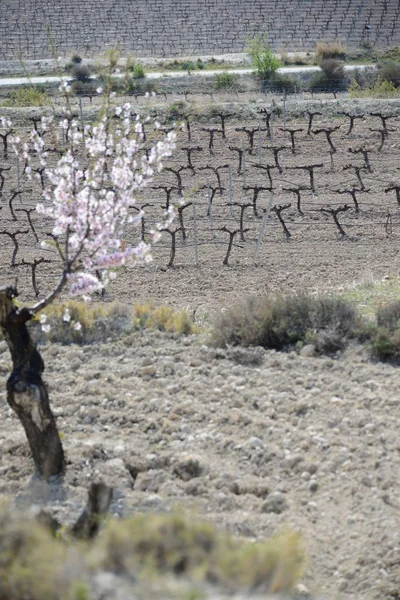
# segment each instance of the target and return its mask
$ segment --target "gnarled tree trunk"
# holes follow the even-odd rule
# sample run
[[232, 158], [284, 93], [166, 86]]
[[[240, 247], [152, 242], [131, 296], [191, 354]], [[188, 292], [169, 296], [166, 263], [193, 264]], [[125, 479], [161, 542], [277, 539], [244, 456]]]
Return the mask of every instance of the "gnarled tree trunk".
[[46, 386], [42, 379], [42, 374], [44, 370], [44, 362], [31, 337], [26, 324], [34, 315], [28, 308], [19, 309], [12, 300], [18, 295], [15, 287], [0, 287], [0, 325], [11, 354], [13, 366], [12, 372], [7, 382], [7, 399], [8, 403], [17, 415], [23, 426], [29, 443], [36, 469], [36, 474], [47, 480], [53, 476], [60, 476], [64, 474], [65, 466], [64, 454], [53, 414], [50, 408], [48, 393]]

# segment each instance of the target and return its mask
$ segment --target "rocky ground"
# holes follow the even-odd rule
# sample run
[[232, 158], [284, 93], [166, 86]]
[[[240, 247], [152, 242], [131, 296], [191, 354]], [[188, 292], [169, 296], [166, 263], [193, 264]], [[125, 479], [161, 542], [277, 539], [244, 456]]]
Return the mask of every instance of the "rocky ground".
[[[138, 332], [120, 340], [85, 346], [45, 345], [43, 351], [51, 397], [68, 459], [68, 470], [64, 488], [46, 499], [54, 514], [65, 523], [75, 519], [86, 499], [88, 482], [100, 478], [116, 488], [112, 510], [115, 515], [127, 515], [140, 511], [184, 510], [187, 514], [204, 517], [240, 536], [259, 540], [278, 530], [287, 529], [301, 532], [308, 557], [302, 582], [314, 597], [375, 599], [394, 598], [400, 585], [399, 558], [399, 454], [398, 435], [400, 371], [392, 366], [370, 363], [361, 349], [353, 348], [337, 359], [308, 357], [307, 352], [283, 354], [258, 348], [221, 350], [210, 346], [206, 335], [182, 337], [150, 330]], [[11, 363], [4, 341], [0, 347], [1, 392], [0, 413], [0, 494], [16, 498], [17, 505], [38, 501], [37, 490], [26, 486], [32, 467], [23, 430], [5, 402], [5, 379]]]

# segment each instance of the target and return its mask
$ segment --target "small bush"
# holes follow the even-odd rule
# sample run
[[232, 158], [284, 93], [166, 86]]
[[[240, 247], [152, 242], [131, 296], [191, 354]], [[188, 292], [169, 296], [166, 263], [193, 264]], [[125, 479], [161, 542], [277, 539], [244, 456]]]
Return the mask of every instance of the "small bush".
[[46, 92], [42, 91], [35, 87], [25, 87], [21, 86], [11, 92], [10, 96], [10, 100], [5, 103], [6, 105], [13, 106], [21, 107], [40, 106], [45, 106], [50, 104], [50, 99]]
[[182, 70], [187, 71], [189, 74], [196, 69], [196, 64], [192, 61], [183, 61], [181, 66]]
[[133, 79], [144, 79], [146, 76], [144, 68], [142, 64], [140, 63], [136, 63], [133, 67], [132, 72], [131, 70], [131, 75]]
[[348, 91], [351, 98], [395, 98], [399, 96], [399, 90], [395, 87], [394, 83], [386, 81], [382, 81], [380, 77], [378, 77], [373, 85], [365, 87], [362, 87], [354, 78], [351, 84]]
[[347, 51], [344, 45], [340, 42], [334, 42], [330, 43], [322, 42], [318, 42], [316, 46], [315, 53], [316, 60], [318, 64], [323, 60], [330, 59], [345, 59], [347, 55]]
[[322, 71], [321, 73], [316, 73], [311, 80], [309, 85], [310, 91], [340, 91], [346, 89], [346, 78], [343, 64], [341, 61], [334, 59], [324, 59], [319, 64]]
[[376, 315], [376, 321], [377, 327], [371, 332], [371, 353], [372, 357], [378, 360], [390, 362], [396, 364], [400, 364], [400, 301], [397, 300], [385, 306], [378, 308]]
[[291, 58], [290, 58], [287, 50], [285, 49], [281, 49], [279, 53], [280, 60], [283, 64], [283, 65], [287, 66], [292, 64], [292, 62]]
[[187, 112], [187, 105], [183, 101], [179, 101], [175, 103], [168, 106], [165, 115], [165, 122], [172, 122], [183, 119]]
[[116, 92], [118, 94], [131, 95], [138, 96], [148, 93], [150, 94], [157, 91], [157, 81], [153, 80], [149, 81], [141, 78], [137, 79], [129, 75], [128, 75], [123, 78], [112, 77], [111, 79], [103, 78], [102, 76], [101, 80], [111, 86], [111, 90]]
[[339, 298], [331, 297], [312, 297], [305, 295], [284, 297], [277, 296], [257, 297], [251, 297], [241, 305], [221, 315], [216, 324], [214, 331], [214, 338], [217, 344], [222, 346], [231, 345], [258, 346], [282, 350], [306, 343], [314, 343], [318, 351], [326, 353], [335, 352], [344, 347], [348, 339], [354, 335], [355, 328], [359, 323], [359, 318], [355, 310], [345, 301]]
[[400, 328], [400, 301], [396, 301], [389, 304], [378, 309], [376, 313], [376, 319], [378, 327], [384, 327], [392, 331]]
[[[60, 541], [55, 539], [49, 532], [33, 521], [12, 513], [1, 505], [0, 510], [0, 596], [11, 600], [71, 600], [76, 599], [74, 592], [79, 581], [79, 566], [74, 568], [72, 560], [68, 566], [68, 548]], [[63, 583], [60, 589], [61, 579]]]
[[286, 76], [279, 73], [275, 73], [267, 83], [268, 84], [268, 88], [274, 91], [280, 92], [284, 91], [289, 94], [294, 93], [295, 91], [300, 89], [300, 82], [299, 78]]
[[54, 537], [44, 528], [32, 519], [0, 506], [0, 597], [9, 600], [83, 600], [100, 596], [92, 587], [93, 576], [104, 572], [113, 573], [126, 590], [131, 585], [130, 598], [159, 598], [165, 595], [146, 593], [150, 580], [167, 587], [179, 578], [181, 591], [194, 584], [208, 594], [212, 586], [218, 586], [216, 596], [222, 589], [229, 594], [238, 589], [248, 591], [285, 593], [291, 591], [298, 580], [304, 564], [304, 553], [299, 536], [294, 533], [279, 534], [268, 540], [256, 543], [243, 541], [218, 531], [213, 525], [174, 515], [141, 514], [122, 521], [108, 521], [101, 535], [89, 543]]
[[400, 328], [393, 331], [385, 327], [379, 327], [373, 332], [371, 346], [371, 354], [372, 358], [385, 362], [390, 362], [394, 364], [400, 364]]
[[[35, 329], [35, 337], [41, 341], [47, 340], [63, 344], [79, 343], [83, 344], [104, 341], [108, 338], [119, 336], [132, 330], [132, 317], [133, 311], [130, 306], [118, 302], [108, 303], [98, 303], [88, 304], [84, 302], [70, 299], [66, 301], [49, 305], [44, 312], [51, 327], [49, 333], [45, 334], [41, 331], [39, 320], [35, 320], [32, 324]], [[80, 323], [81, 329], [74, 329], [75, 324]], [[69, 312], [69, 320], [64, 319]]]
[[310, 63], [310, 58], [308, 55], [308, 53], [305, 57], [298, 53], [295, 53], [292, 60], [292, 64], [295, 65], [301, 66], [306, 65]]
[[400, 88], [400, 63], [393, 61], [388, 61], [379, 65], [378, 72], [380, 77], [382, 81], [388, 82], [393, 84], [395, 88]]
[[251, 59], [253, 66], [256, 70], [258, 77], [263, 81], [270, 79], [280, 66], [280, 62], [275, 56], [268, 44], [268, 40], [266, 35], [259, 35], [249, 41], [247, 51]]
[[71, 63], [67, 68], [69, 72], [73, 79], [82, 82], [86, 82], [90, 79], [92, 72], [89, 66], [85, 65], [81, 63]]
[[74, 94], [78, 96], [88, 96], [92, 97], [98, 94], [96, 90], [99, 86], [98, 81], [90, 79], [86, 81], [81, 81], [77, 80], [72, 82], [71, 89]]
[[336, 59], [324, 59], [319, 62], [319, 65], [325, 75], [329, 80], [334, 81], [343, 79], [345, 74], [344, 71], [344, 66], [342, 62]]
[[107, 571], [112, 571], [136, 577], [139, 571], [152, 577], [156, 573], [168, 573], [223, 586], [232, 590], [239, 588], [250, 590], [282, 592], [292, 589], [302, 571], [303, 555], [299, 538], [296, 534], [281, 535], [267, 541], [258, 543], [243, 542], [217, 532], [213, 526], [207, 523], [198, 523], [173, 515], [138, 515], [122, 523], [114, 522], [109, 524], [98, 544], [104, 557], [102, 565]]
[[234, 73], [225, 72], [223, 73], [219, 73], [215, 75], [215, 89], [220, 91], [221, 90], [233, 90], [237, 89], [238, 85], [238, 75]]
[[82, 62], [82, 58], [78, 53], [74, 53], [71, 58], [71, 63], [76, 64], [78, 64]]
[[392, 47], [387, 49], [380, 54], [380, 59], [385, 60], [400, 62], [400, 46], [394, 46]]

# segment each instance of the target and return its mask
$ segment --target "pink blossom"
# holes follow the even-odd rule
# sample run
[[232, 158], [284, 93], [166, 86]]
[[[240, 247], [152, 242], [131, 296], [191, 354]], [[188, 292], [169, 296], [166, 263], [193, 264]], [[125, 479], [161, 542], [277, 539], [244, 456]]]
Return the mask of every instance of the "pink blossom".
[[[43, 139], [37, 131], [33, 131], [27, 144], [22, 144], [17, 136], [12, 141], [18, 156], [22, 156], [27, 163], [25, 171], [30, 176], [31, 170], [29, 163], [32, 150], [36, 153], [39, 161], [45, 168], [45, 187], [37, 211], [53, 221], [51, 232], [53, 239], [49, 245], [57, 248], [62, 264], [60, 289], [67, 285], [70, 295], [88, 297], [103, 288], [104, 284], [116, 277], [117, 271], [122, 266], [151, 261], [151, 246], [142, 242], [135, 246], [121, 249], [121, 241], [127, 224], [139, 224], [141, 215], [131, 211], [137, 196], [152, 180], [154, 173], [161, 171], [163, 159], [170, 156], [175, 145], [175, 134], [171, 132], [155, 145], [146, 156], [143, 145], [143, 126], [137, 115], [133, 122], [130, 103], [106, 112], [105, 116], [93, 126], [87, 124], [83, 135], [76, 120], [61, 119], [59, 128], [69, 132], [69, 145], [56, 164], [49, 163]], [[163, 228], [168, 227], [175, 215], [173, 207], [164, 214], [162, 221], [153, 228], [153, 242], [157, 241]], [[110, 128], [108, 113], [120, 116], [120, 128]], [[42, 119], [42, 131], [48, 129], [51, 119]], [[64, 81], [61, 86], [65, 94], [69, 93], [68, 85]], [[47, 299], [37, 304], [39, 310], [47, 304]], [[9, 124], [3, 117], [0, 124]], [[100, 281], [97, 272], [103, 272]], [[65, 311], [64, 320], [70, 315]]]

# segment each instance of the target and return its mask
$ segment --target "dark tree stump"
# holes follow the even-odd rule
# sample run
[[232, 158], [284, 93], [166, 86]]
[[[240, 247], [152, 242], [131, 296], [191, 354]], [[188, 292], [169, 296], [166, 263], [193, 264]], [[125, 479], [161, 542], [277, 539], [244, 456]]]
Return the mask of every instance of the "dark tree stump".
[[89, 490], [87, 505], [74, 525], [71, 530], [71, 534], [76, 537], [82, 539], [91, 539], [96, 536], [110, 506], [112, 500], [113, 490], [102, 482], [98, 483], [92, 483]]
[[44, 362], [33, 341], [28, 330], [26, 323], [33, 318], [34, 313], [26, 308], [18, 309], [12, 300], [18, 295], [16, 288], [10, 287], [0, 287], [0, 325], [11, 354], [13, 369], [7, 383], [7, 402], [17, 415], [25, 431], [32, 454], [36, 470], [36, 475], [47, 480], [54, 476], [63, 476], [65, 468], [65, 461], [64, 454], [53, 414], [50, 407], [47, 389], [42, 377], [44, 369]]

